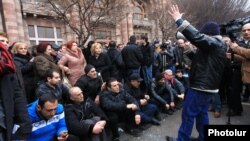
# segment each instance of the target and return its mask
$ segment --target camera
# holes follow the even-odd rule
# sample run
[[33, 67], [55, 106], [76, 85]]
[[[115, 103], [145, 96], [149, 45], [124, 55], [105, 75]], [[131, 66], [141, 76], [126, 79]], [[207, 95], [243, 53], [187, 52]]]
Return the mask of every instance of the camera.
[[240, 37], [240, 32], [243, 25], [247, 23], [250, 23], [250, 15], [249, 17], [241, 18], [236, 19], [220, 25], [221, 35], [228, 35], [231, 39], [232, 41], [241, 42], [242, 39]]

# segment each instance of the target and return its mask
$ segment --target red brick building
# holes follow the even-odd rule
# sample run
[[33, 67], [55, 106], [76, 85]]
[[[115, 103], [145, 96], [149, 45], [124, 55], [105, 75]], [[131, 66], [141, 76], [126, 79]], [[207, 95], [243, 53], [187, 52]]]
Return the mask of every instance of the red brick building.
[[[32, 45], [37, 44], [41, 41], [47, 41], [55, 43], [59, 45], [69, 40], [76, 40], [77, 38], [75, 34], [65, 25], [51, 15], [46, 15], [43, 10], [44, 7], [41, 7], [40, 0], [0, 0], [0, 11], [1, 15], [0, 20], [0, 30], [8, 33], [11, 42], [18, 41], [24, 41]], [[125, 17], [121, 21], [115, 25], [110, 27], [101, 27], [96, 28], [92, 36], [91, 35], [91, 40], [96, 40], [101, 42], [105, 42], [111, 40], [115, 40], [119, 43], [127, 43], [129, 35], [136, 35], [139, 40], [141, 35], [145, 35], [149, 37], [149, 39], [161, 38], [161, 32], [160, 32], [156, 21], [152, 20], [148, 17], [148, 13], [150, 12], [152, 5], [156, 0], [149, 0], [145, 1], [141, 0], [134, 0], [130, 1], [128, 0], [131, 11], [127, 13]], [[168, 0], [160, 0], [161, 4], [166, 2]], [[159, 0], [156, 1], [159, 3]]]

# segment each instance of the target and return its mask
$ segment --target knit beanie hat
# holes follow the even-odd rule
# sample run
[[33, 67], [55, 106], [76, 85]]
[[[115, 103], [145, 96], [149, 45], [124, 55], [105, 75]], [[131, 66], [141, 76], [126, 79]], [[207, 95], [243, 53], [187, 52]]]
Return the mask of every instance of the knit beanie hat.
[[201, 27], [200, 32], [205, 34], [208, 35], [213, 35], [211, 36], [216, 35], [220, 35], [220, 26], [215, 22], [210, 21], [208, 22], [207, 22]]
[[160, 73], [158, 73], [157, 75], [156, 73], [155, 80], [156, 82], [160, 81], [163, 77], [164, 76]]
[[95, 67], [89, 64], [87, 64], [84, 70], [85, 71], [85, 75], [86, 74], [93, 68]]

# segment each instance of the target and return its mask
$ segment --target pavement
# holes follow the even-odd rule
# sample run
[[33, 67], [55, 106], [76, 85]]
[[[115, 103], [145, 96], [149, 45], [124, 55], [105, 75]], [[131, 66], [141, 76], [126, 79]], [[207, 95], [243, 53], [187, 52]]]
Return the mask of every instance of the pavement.
[[[181, 121], [181, 114], [182, 110], [177, 110], [179, 111], [175, 111], [173, 115], [171, 115], [161, 114], [162, 117], [161, 126], [151, 126], [147, 128], [149, 129], [144, 130], [142, 135], [138, 137], [134, 137], [123, 132], [121, 132], [121, 134], [120, 141], [165, 141], [165, 136], [167, 135], [173, 137], [177, 137], [178, 131]], [[243, 112], [241, 116], [235, 116], [230, 118], [230, 123], [233, 125], [250, 125], [250, 102], [246, 102], [248, 103], [243, 103]], [[220, 118], [214, 118], [213, 112], [209, 112], [209, 116], [210, 124], [213, 125], [226, 125], [228, 122], [228, 118], [226, 114], [228, 110], [226, 105], [223, 105], [222, 109], [221, 116]], [[198, 135], [194, 124], [193, 132], [192, 130], [192, 135], [193, 137], [197, 137]]]

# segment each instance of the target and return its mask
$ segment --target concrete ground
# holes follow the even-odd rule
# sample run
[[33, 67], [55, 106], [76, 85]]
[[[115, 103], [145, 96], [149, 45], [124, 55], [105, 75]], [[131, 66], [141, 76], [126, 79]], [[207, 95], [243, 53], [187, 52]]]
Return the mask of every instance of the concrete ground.
[[[180, 125], [181, 121], [181, 110], [177, 110], [173, 115], [167, 116], [164, 114], [161, 115], [163, 118], [161, 122], [161, 126], [152, 126], [142, 132], [144, 133], [139, 137], [133, 137], [129, 135], [122, 132], [121, 133], [120, 141], [165, 141], [165, 136], [167, 135], [169, 136], [176, 137], [178, 133], [178, 129]], [[242, 116], [239, 116], [231, 117], [230, 123], [233, 125], [250, 125], [250, 103], [243, 103], [243, 107], [244, 111], [243, 110]], [[209, 116], [210, 124], [218, 125], [222, 125], [227, 124], [228, 120], [228, 116], [227, 118], [226, 113], [228, 111], [227, 107], [225, 105], [222, 109], [222, 114], [220, 118], [214, 118], [212, 112], [209, 112]], [[192, 136], [197, 137], [198, 135], [194, 125]]]

